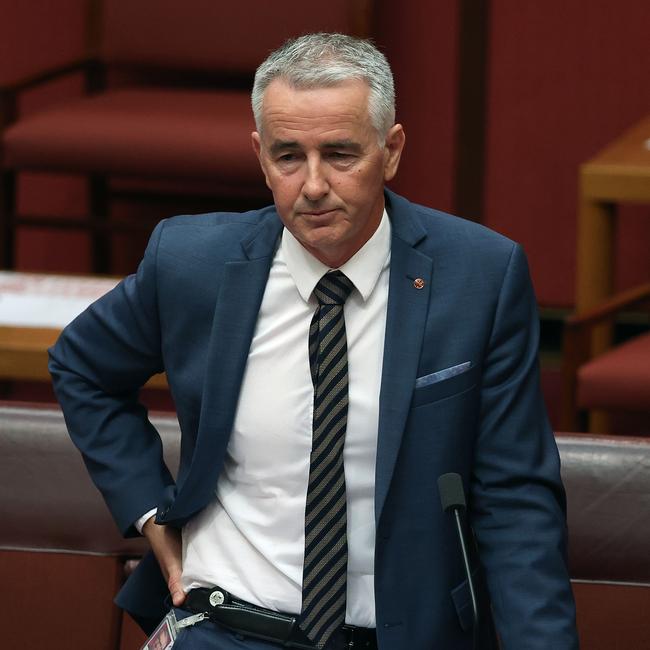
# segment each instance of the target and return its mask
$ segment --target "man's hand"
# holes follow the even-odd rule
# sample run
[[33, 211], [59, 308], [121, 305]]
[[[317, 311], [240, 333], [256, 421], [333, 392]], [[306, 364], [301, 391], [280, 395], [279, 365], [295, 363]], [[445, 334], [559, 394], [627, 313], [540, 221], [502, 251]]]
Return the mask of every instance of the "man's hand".
[[182, 544], [180, 531], [172, 527], [156, 524], [152, 516], [143, 526], [142, 533], [148, 540], [159, 564], [171, 595], [174, 606], [181, 606], [186, 597], [181, 585], [182, 561]]

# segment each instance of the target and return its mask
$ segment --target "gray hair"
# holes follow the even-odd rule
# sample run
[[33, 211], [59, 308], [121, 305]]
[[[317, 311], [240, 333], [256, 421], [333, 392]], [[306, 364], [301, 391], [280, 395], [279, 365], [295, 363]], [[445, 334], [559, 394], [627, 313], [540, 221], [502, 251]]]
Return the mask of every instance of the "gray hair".
[[257, 130], [261, 132], [264, 92], [274, 79], [281, 78], [295, 88], [306, 89], [334, 86], [349, 80], [363, 80], [370, 88], [368, 104], [369, 116], [382, 144], [395, 119], [395, 93], [392, 73], [385, 56], [369, 41], [338, 33], [316, 33], [301, 36], [290, 40], [269, 55], [256, 71], [251, 100]]

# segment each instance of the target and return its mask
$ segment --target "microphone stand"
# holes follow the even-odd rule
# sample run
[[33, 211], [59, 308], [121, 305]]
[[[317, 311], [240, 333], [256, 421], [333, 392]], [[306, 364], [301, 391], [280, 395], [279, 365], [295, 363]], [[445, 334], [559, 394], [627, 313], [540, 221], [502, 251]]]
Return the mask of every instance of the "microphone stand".
[[469, 558], [461, 517], [461, 513], [466, 507], [466, 501], [461, 476], [456, 473], [450, 473], [439, 476], [438, 484], [443, 511], [447, 512], [452, 511], [454, 516], [455, 525], [459, 541], [463, 563], [470, 594], [473, 618], [473, 632], [472, 649], [476, 650], [478, 640], [479, 618], [478, 602], [470, 565]]

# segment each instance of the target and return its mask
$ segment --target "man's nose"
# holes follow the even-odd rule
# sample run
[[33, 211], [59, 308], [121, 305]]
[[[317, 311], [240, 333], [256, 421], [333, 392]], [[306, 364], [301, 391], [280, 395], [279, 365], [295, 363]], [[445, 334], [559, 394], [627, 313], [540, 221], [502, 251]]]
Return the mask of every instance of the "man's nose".
[[307, 160], [306, 178], [303, 187], [303, 194], [308, 200], [313, 202], [322, 199], [329, 191], [329, 184], [321, 164], [321, 160]]

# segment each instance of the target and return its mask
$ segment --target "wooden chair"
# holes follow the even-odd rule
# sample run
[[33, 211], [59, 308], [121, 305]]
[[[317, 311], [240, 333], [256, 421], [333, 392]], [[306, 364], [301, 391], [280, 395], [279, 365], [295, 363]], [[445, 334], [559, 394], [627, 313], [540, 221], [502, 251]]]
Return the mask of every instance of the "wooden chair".
[[[592, 340], [594, 331], [606, 324], [612, 326], [620, 312], [650, 308], [650, 282], [611, 297], [593, 308], [572, 316], [566, 320], [563, 351], [563, 400], [562, 429], [569, 431], [579, 431], [587, 428], [586, 416], [588, 410], [636, 412], [648, 414], [648, 433], [650, 433], [650, 330], [594, 356], [592, 352]], [[607, 423], [602, 417], [592, 428], [602, 432]]]
[[[14, 268], [16, 226], [32, 226], [88, 229], [92, 234], [93, 272], [110, 272], [110, 228], [143, 228], [142, 224], [110, 222], [110, 198], [118, 195], [124, 198], [153, 197], [169, 200], [170, 195], [220, 197], [220, 203], [211, 202], [211, 208], [250, 207], [268, 202], [270, 197], [249, 142], [254, 126], [248, 97], [255, 68], [269, 53], [289, 37], [315, 31], [338, 31], [367, 36], [370, 0], [332, 0], [326, 7], [298, 0], [216, 2], [212, 0], [89, 0], [89, 30], [97, 43], [90, 56], [0, 88], [0, 268]], [[89, 190], [88, 218], [82, 222], [16, 214], [16, 175], [23, 171], [84, 174]], [[86, 94], [24, 116], [18, 115], [18, 103], [21, 93], [70, 74], [83, 74]]]

